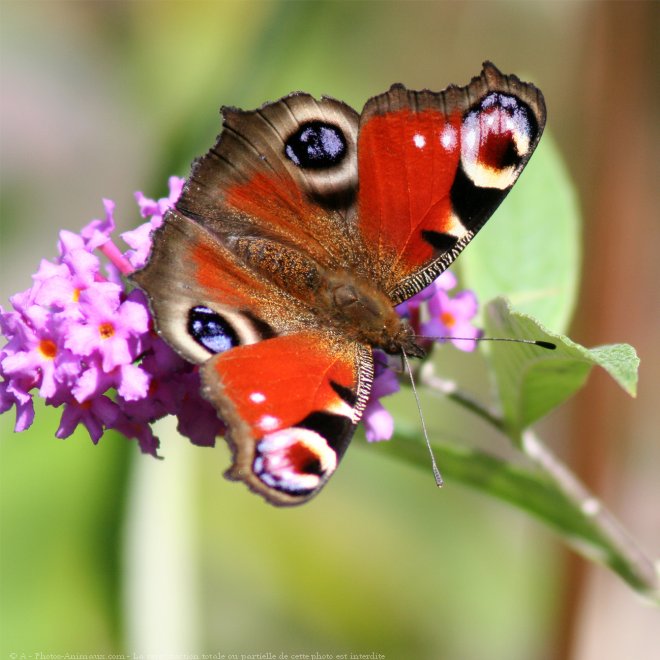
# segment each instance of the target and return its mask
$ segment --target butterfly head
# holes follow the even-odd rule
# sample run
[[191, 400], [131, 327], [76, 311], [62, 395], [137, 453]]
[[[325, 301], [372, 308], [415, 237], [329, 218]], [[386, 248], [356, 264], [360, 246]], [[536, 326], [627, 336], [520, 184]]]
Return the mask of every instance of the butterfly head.
[[416, 337], [413, 333], [413, 329], [408, 324], [405, 320], [401, 320], [399, 333], [393, 337], [389, 345], [383, 349], [390, 354], [399, 354], [403, 353], [408, 356], [422, 358], [426, 356], [426, 349], [421, 345]]

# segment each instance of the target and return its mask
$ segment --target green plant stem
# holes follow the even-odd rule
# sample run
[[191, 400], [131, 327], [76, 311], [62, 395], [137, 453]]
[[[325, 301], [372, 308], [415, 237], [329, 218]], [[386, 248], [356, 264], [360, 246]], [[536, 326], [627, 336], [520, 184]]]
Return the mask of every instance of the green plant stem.
[[654, 563], [648, 558], [610, 511], [584, 485], [568, 468], [564, 463], [557, 458], [532, 430], [527, 429], [523, 434], [522, 450], [526, 456], [549, 476], [558, 488], [592, 523], [615, 550], [626, 562], [650, 593], [660, 594], [660, 580]]
[[[562, 494], [591, 524], [603, 541], [612, 548], [619, 562], [625, 564], [626, 572], [632, 574], [641, 591], [656, 602], [660, 602], [660, 578], [656, 567], [607, 508], [584, 485], [558, 457], [554, 455], [535, 433], [528, 429], [523, 433], [521, 449], [524, 454]], [[477, 415], [499, 431], [504, 432], [504, 421], [495, 413], [487, 408], [475, 397], [459, 389], [455, 383], [438, 377], [434, 372], [432, 363], [427, 362], [419, 372], [421, 383], [431, 390], [443, 395]]]

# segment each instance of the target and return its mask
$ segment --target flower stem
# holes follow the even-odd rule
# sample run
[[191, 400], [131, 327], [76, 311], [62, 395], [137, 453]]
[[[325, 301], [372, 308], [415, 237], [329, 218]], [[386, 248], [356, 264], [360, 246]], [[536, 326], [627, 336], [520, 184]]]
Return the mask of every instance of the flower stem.
[[135, 270], [129, 261], [123, 255], [119, 249], [111, 239], [110, 239], [98, 248], [124, 276], [132, 274]]
[[426, 361], [419, 373], [421, 382], [430, 389], [443, 395], [477, 415], [499, 431], [504, 432], [504, 424], [502, 419], [494, 412], [486, 407], [473, 395], [459, 389], [455, 382], [451, 380], [441, 378], [435, 374], [433, 365], [431, 361]]
[[[614, 560], [607, 563], [616, 570], [615, 564], [622, 568], [618, 573], [632, 576], [630, 583], [636, 585], [639, 590], [654, 601], [660, 604], [660, 578], [658, 569], [606, 507], [586, 487], [561, 460], [553, 454], [534, 432], [528, 429], [524, 431], [520, 447], [525, 456], [533, 463], [582, 517], [588, 521], [609, 551]], [[433, 391], [443, 394], [453, 401], [474, 413], [499, 431], [505, 433], [504, 421], [495, 413], [487, 408], [474, 396], [459, 389], [455, 382], [439, 378], [434, 372], [432, 363], [426, 362], [420, 373], [421, 382]], [[593, 558], [593, 554], [580, 547], [582, 553]]]
[[590, 520], [621, 558], [625, 560], [629, 569], [634, 573], [645, 590], [656, 599], [660, 598], [660, 577], [653, 561], [648, 558], [615, 517], [586, 487], [571, 471], [540, 439], [531, 429], [523, 431], [522, 448], [525, 455], [548, 475], [561, 492]]

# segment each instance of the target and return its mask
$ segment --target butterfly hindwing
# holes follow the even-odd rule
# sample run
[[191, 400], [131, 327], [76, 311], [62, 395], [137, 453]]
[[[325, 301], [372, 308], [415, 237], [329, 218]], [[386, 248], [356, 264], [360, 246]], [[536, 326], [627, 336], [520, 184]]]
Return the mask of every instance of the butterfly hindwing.
[[169, 211], [161, 228], [155, 233], [153, 249], [147, 266], [132, 276], [133, 280], [147, 292], [158, 331], [169, 344], [187, 360], [194, 363], [204, 363], [221, 347], [225, 350], [241, 345], [254, 343], [273, 336], [294, 331], [313, 320], [313, 316], [290, 295], [281, 288], [249, 269], [202, 223], [186, 217], [175, 211]]
[[203, 395], [218, 408], [221, 418], [229, 425], [228, 439], [234, 455], [228, 477], [241, 480], [274, 504], [289, 505], [302, 503], [317, 493], [331, 476], [349, 444], [366, 403], [373, 376], [373, 363], [370, 351], [359, 344], [339, 340], [331, 334], [320, 331], [309, 331], [279, 337], [237, 348], [213, 357], [202, 367]]
[[229, 429], [227, 437], [235, 455], [228, 477], [244, 480], [250, 488], [278, 506], [303, 503], [318, 492], [331, 476], [349, 443], [364, 409], [371, 385], [373, 368], [370, 350], [327, 329], [318, 328], [312, 312], [282, 289], [245, 266], [204, 224], [171, 210], [155, 236], [149, 264], [132, 278], [147, 291], [160, 335], [186, 359], [202, 365], [203, 394], [216, 408]]
[[358, 142], [359, 192], [358, 213], [360, 232], [372, 263], [377, 264], [377, 276], [395, 304], [403, 301], [433, 281], [456, 257], [488, 219], [512, 187], [538, 143], [545, 123], [545, 108], [542, 94], [532, 85], [520, 82], [515, 76], [503, 76], [491, 63], [485, 63], [483, 72], [464, 88], [450, 86], [442, 92], [412, 91], [396, 84], [387, 92], [368, 101], [361, 116]]

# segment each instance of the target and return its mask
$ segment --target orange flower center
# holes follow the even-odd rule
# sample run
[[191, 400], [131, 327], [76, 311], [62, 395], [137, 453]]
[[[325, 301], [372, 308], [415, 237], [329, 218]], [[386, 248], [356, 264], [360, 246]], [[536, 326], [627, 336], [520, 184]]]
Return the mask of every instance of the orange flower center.
[[82, 291], [78, 288], [75, 288], [73, 291], [72, 296], [73, 302], [74, 302], [78, 303], [81, 292]]
[[446, 327], [450, 328], [454, 326], [456, 322], [454, 315], [447, 311], [443, 311], [440, 316], [442, 322]]
[[111, 322], [106, 322], [99, 325], [99, 333], [102, 339], [108, 339], [112, 337], [115, 332], [114, 326]]
[[48, 339], [43, 339], [39, 342], [38, 349], [43, 357], [50, 360], [54, 359], [57, 353], [57, 349], [56, 345], [52, 340]]

